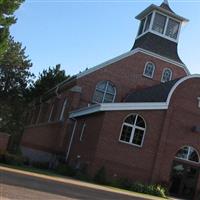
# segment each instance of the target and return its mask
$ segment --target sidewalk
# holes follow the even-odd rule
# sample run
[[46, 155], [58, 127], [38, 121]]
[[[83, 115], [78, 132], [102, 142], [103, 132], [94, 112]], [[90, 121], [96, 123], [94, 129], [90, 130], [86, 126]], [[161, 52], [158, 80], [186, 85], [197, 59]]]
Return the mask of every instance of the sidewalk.
[[46, 180], [54, 181], [59, 183], [63, 183], [70, 184], [74, 185], [88, 188], [98, 190], [115, 193], [118, 194], [126, 195], [138, 198], [149, 200], [165, 200], [162, 198], [156, 197], [144, 194], [137, 193], [124, 190], [107, 186], [102, 186], [95, 184], [72, 179], [67, 177], [65, 178], [57, 177], [46, 175], [36, 173], [32, 172], [23, 171], [23, 170], [16, 169], [0, 166], [0, 171], [3, 172], [10, 172], [28, 176], [35, 177]]

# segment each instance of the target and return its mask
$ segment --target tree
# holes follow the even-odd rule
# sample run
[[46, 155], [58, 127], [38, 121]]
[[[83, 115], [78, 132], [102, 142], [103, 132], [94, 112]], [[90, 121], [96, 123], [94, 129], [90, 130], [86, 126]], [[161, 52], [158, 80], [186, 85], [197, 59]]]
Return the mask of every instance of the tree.
[[17, 10], [19, 7], [24, 1], [25, 0], [0, 0], [0, 57], [4, 53], [8, 45], [9, 35], [9, 28], [12, 24], [16, 23], [16, 19], [13, 14], [14, 14], [15, 10]]
[[49, 67], [46, 71], [46, 69], [41, 72], [43, 73], [40, 73], [38, 78], [33, 85], [31, 89], [31, 95], [30, 95], [32, 98], [33, 99], [37, 97], [41, 96], [46, 92], [54, 87], [61, 82], [70, 77], [65, 74], [65, 71], [60, 69], [61, 67], [61, 65], [59, 64], [54, 67]]
[[18, 139], [23, 132], [24, 112], [27, 105], [28, 88], [32, 80], [33, 76], [30, 72], [30, 68], [33, 64], [31, 62], [25, 54], [25, 48], [22, 48], [22, 44], [14, 41], [12, 37], [9, 37], [8, 42], [8, 46], [6, 52], [0, 58], [0, 131], [6, 132], [14, 136], [14, 140]]

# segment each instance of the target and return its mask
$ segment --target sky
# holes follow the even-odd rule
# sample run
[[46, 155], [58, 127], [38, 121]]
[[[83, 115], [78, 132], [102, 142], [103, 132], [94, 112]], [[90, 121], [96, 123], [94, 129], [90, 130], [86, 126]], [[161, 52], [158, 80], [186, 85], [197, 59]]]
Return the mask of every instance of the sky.
[[[26, 0], [14, 14], [18, 19], [16, 24], [12, 26], [10, 30], [16, 41], [22, 42], [23, 46], [26, 47], [26, 53], [34, 64], [31, 70], [36, 76], [44, 69], [57, 64], [61, 64], [61, 68], [65, 70], [67, 74], [73, 75], [88, 68], [93, 67], [101, 63], [127, 52], [132, 48], [139, 26], [139, 21], [134, 17], [151, 4], [161, 5], [162, 0]], [[200, 55], [200, 0], [169, 0], [170, 7], [178, 14], [190, 20], [181, 30], [178, 48], [179, 55], [192, 74], [200, 73], [200, 65], [198, 62]]]

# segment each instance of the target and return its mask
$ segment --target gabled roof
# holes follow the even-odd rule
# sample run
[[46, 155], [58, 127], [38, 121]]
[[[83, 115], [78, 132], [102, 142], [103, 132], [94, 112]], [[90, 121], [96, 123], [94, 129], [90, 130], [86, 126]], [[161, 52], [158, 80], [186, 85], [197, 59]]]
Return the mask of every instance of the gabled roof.
[[166, 102], [168, 95], [171, 90], [171, 89], [176, 83], [180, 78], [168, 82], [159, 84], [151, 87], [146, 88], [142, 90], [137, 91], [130, 94], [126, 97], [125, 102], [130, 102], [134, 103], [139, 102]]

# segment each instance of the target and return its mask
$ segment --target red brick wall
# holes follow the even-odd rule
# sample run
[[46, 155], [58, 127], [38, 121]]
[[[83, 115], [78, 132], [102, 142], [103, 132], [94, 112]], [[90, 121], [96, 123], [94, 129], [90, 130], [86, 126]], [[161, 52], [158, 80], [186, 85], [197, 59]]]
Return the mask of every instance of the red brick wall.
[[[159, 150], [157, 154], [158, 155], [157, 159], [155, 163], [154, 174], [154, 181], [169, 182], [172, 164], [176, 154], [178, 150], [184, 146], [193, 146], [200, 154], [200, 133], [196, 133], [192, 131], [192, 126], [200, 126], [200, 108], [198, 108], [198, 103], [197, 98], [200, 94], [200, 78], [193, 78], [185, 81], [177, 87], [171, 98], [169, 109], [166, 116], [165, 121], [165, 125], [163, 129], [162, 135], [161, 137]], [[200, 175], [199, 177], [197, 191], [198, 193], [200, 190]], [[191, 165], [195, 165], [199, 166], [199, 164], [192, 163], [190, 162]]]
[[63, 124], [62, 122], [55, 122], [57, 123], [40, 124], [42, 125], [27, 127], [24, 133], [21, 141], [21, 145], [27, 147], [34, 148], [39, 150], [43, 150], [49, 152], [55, 152], [55, 153], [60, 151], [59, 146], [60, 136], [62, 132], [62, 128]]
[[0, 132], [0, 151], [6, 151], [7, 149], [8, 144], [10, 136], [8, 134]]
[[[79, 142], [79, 138], [80, 128], [76, 131], [76, 139], [73, 144], [73, 148], [71, 154], [70, 159], [75, 159], [78, 154], [86, 160], [85, 157], [89, 156], [93, 159], [95, 155], [95, 158], [90, 168], [90, 174], [94, 175], [98, 169], [104, 166], [106, 170], [109, 177], [126, 177], [138, 181], [149, 182], [151, 178], [152, 170], [155, 157], [155, 153], [157, 150], [163, 119], [165, 115], [165, 111], [123, 111], [119, 112], [116, 111], [112, 112], [106, 112], [103, 120], [103, 113], [101, 114], [92, 115], [83, 119], [87, 122], [87, 126], [84, 134], [85, 134], [84, 142]], [[145, 119], [147, 127], [143, 146], [139, 147], [119, 142], [120, 133], [122, 124], [126, 116], [131, 113], [138, 113]], [[84, 120], [78, 120], [80, 125]], [[93, 146], [91, 149], [91, 145]]]
[[[82, 87], [81, 101], [81, 105], [86, 105], [91, 102], [97, 83], [103, 80], [108, 80], [112, 82], [116, 87], [117, 91], [116, 102], [124, 101], [123, 100], [129, 92], [139, 89], [151, 86], [160, 83], [161, 78], [163, 69], [167, 67], [173, 70], [173, 74], [172, 79], [177, 79], [175, 78], [186, 76], [184, 69], [161, 60], [141, 53], [137, 53], [137, 54], [130, 56], [112, 64], [96, 71], [80, 78], [77, 80], [77, 84]], [[149, 61], [153, 62], [156, 66], [153, 79], [148, 78], [143, 75], [145, 64]]]
[[[73, 141], [73, 144], [70, 153], [69, 162], [76, 165], [77, 159], [77, 155], [80, 155], [80, 162], [81, 162], [88, 165], [88, 169], [91, 169], [92, 165], [92, 161], [93, 161], [95, 156], [97, 145], [99, 138], [99, 134], [101, 130], [103, 121], [104, 121], [104, 113], [98, 113], [78, 119], [77, 127], [75, 133]], [[82, 129], [84, 122], [86, 126], [83, 133], [82, 141], [80, 141], [80, 137]]]

